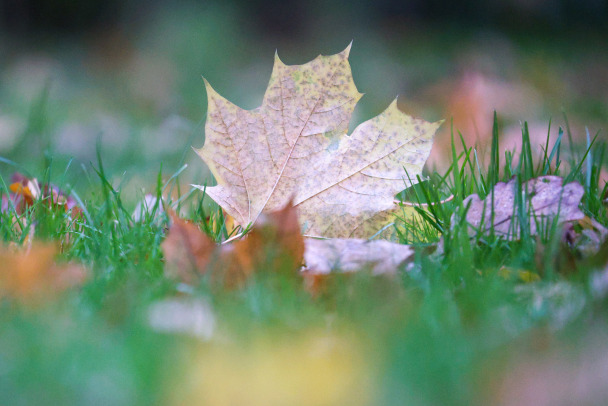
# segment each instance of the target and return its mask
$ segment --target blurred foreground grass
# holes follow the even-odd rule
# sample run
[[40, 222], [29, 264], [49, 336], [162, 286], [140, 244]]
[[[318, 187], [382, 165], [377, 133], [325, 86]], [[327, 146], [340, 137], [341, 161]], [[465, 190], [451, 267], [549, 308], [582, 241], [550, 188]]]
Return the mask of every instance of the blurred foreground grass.
[[[608, 267], [601, 249], [595, 263], [573, 258], [575, 249], [562, 244], [561, 228], [551, 228], [539, 238], [524, 234], [523, 240], [509, 241], [481, 236], [470, 239], [466, 224], [452, 221], [452, 214], [464, 210], [461, 199], [472, 192], [485, 196], [496, 181], [515, 176], [522, 181], [544, 173], [560, 175], [586, 185], [582, 206], [584, 213], [606, 225], [606, 187], [598, 178], [606, 145], [600, 142], [573, 157], [570, 166], [556, 165], [564, 151], [549, 159], [550, 165], [520, 159], [518, 164], [502, 159], [482, 173], [470, 172], [471, 149], [460, 155], [445, 177], [435, 173], [408, 196], [415, 201], [436, 200], [454, 193], [456, 198], [427, 212], [425, 226], [403, 224], [403, 239], [418, 248], [414, 262], [393, 277], [374, 277], [364, 271], [353, 275], [336, 275], [316, 297], [304, 289], [300, 276], [260, 268], [243, 288], [227, 291], [205, 276], [191, 287], [164, 276], [161, 246], [168, 220], [164, 214], [134, 217], [135, 200], [125, 198], [100, 159], [89, 173], [90, 191], [78, 198], [83, 202], [83, 217], [74, 221], [70, 214], [39, 201], [20, 215], [10, 207], [1, 214], [0, 232], [4, 243], [28, 244], [27, 239], [61, 242], [61, 259], [83, 263], [93, 274], [82, 288], [59, 293], [43, 301], [30, 301], [27, 296], [7, 294], [0, 301], [0, 403], [13, 405], [48, 404], [105, 404], [304, 405], [499, 404], [512, 405], [601, 404], [607, 393], [601, 377], [606, 367], [606, 300]], [[165, 180], [158, 178], [156, 194], [167, 193], [170, 204], [180, 202], [181, 210], [219, 240], [227, 237], [221, 211], [198, 193], [181, 199], [170, 191], [180, 184], [179, 175]], [[44, 175], [57, 183], [63, 176], [47, 170]], [[437, 244], [438, 228], [442, 230], [443, 240]]]

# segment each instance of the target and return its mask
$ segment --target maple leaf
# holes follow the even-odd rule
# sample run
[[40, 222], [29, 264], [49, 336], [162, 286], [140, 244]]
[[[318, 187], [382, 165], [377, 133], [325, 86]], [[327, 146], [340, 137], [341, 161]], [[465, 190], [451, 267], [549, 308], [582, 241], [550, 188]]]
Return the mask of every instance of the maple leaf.
[[[395, 195], [415, 182], [430, 152], [434, 133], [441, 123], [429, 123], [409, 116], [398, 109], [396, 100], [380, 115], [359, 125], [350, 136], [346, 134], [354, 107], [362, 95], [355, 86], [348, 60], [350, 45], [343, 52], [330, 56], [320, 56], [303, 65], [286, 66], [276, 55], [272, 74], [261, 106], [253, 110], [244, 110], [222, 97], [205, 81], [208, 98], [205, 145], [197, 152], [213, 173], [218, 185], [202, 189], [242, 226], [255, 223], [261, 213], [280, 209], [291, 199], [297, 208], [302, 232], [308, 236], [369, 238], [392, 223], [394, 214], [415, 211], [395, 204]], [[407, 180], [404, 168], [412, 181]]]

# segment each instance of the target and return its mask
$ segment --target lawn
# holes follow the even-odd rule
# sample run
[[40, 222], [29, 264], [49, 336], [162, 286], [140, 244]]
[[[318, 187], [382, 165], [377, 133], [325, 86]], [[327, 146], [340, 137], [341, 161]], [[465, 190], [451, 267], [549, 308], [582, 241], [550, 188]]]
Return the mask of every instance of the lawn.
[[[210, 271], [185, 280], [172, 274], [163, 245], [171, 228], [170, 211], [191, 222], [218, 245], [237, 234], [223, 209], [191, 183], [213, 185], [214, 179], [191, 149], [204, 143], [204, 87], [198, 81], [201, 66], [210, 67], [206, 77], [240, 105], [257, 106], [272, 64], [258, 61], [254, 40], [222, 38], [224, 45], [243, 41], [240, 57], [233, 60], [211, 40], [231, 14], [219, 8], [206, 15], [208, 25], [195, 24], [186, 14], [170, 15], [139, 43], [134, 56], [116, 55], [120, 73], [91, 56], [75, 54], [69, 43], [50, 59], [35, 59], [37, 51], [28, 51], [36, 61], [3, 65], [0, 119], [0, 194], [4, 200], [0, 216], [0, 404], [5, 405], [192, 405], [470, 405], [474, 404], [529, 405], [603, 404], [608, 397], [605, 379], [608, 330], [608, 250], [604, 226], [608, 226], [605, 135], [594, 128], [604, 125], [606, 106], [590, 95], [548, 85], [540, 70], [561, 64], [561, 50], [591, 59], [592, 53], [566, 44], [556, 51], [534, 44], [548, 53], [540, 63], [526, 49], [533, 40], [515, 40], [520, 81], [551, 101], [537, 104], [533, 118], [507, 103], [495, 113], [486, 107], [506, 88], [514, 88], [514, 77], [482, 86], [481, 95], [472, 91], [458, 98], [467, 83], [489, 83], [466, 75], [435, 88], [427, 83], [445, 77], [446, 64], [464, 53], [462, 43], [451, 44], [446, 33], [420, 35], [421, 45], [403, 46], [402, 39], [389, 39], [389, 49], [373, 50], [379, 40], [366, 38], [350, 60], [357, 80], [370, 96], [356, 112], [355, 121], [379, 113], [393, 87], [382, 75], [400, 64], [409, 68], [405, 78], [422, 78], [420, 83], [401, 82], [397, 87], [418, 94], [401, 101], [401, 107], [430, 120], [446, 112], [436, 105], [447, 94], [447, 119], [436, 139], [437, 151], [416, 184], [398, 195], [416, 214], [395, 220], [397, 242], [414, 248], [414, 255], [388, 275], [373, 275], [367, 266], [355, 272], [329, 274], [313, 289], [301, 273], [258, 264], [246, 281], [232, 286], [219, 282]], [[527, 203], [526, 182], [543, 175], [580, 183], [582, 220], [538, 222]], [[466, 221], [472, 194], [489, 202], [502, 197], [491, 192], [499, 182], [514, 182], [513, 231], [505, 236], [492, 227], [473, 230]], [[59, 84], [43, 81], [28, 88], [26, 80], [9, 81], [35, 66], [47, 71], [59, 70]], [[563, 103], [576, 119], [555, 124], [542, 119], [559, 104], [550, 98], [571, 97]], [[461, 109], [471, 111], [482, 125], [476, 137], [461, 129], [467, 125]], [[95, 67], [65, 69], [65, 61], [92, 62]], [[186, 45], [195, 34], [201, 38], [201, 53]], [[302, 63], [293, 47], [285, 60]], [[514, 100], [530, 100], [529, 90], [521, 90]], [[477, 40], [466, 38], [472, 50]], [[558, 68], [545, 72], [558, 76]]]
[[[605, 319], [606, 252], [578, 247], [564, 239], [561, 227], [549, 227], [537, 236], [524, 232], [514, 240], [480, 234], [471, 238], [466, 224], [451, 216], [466, 209], [461, 200], [473, 192], [485, 197], [496, 181], [514, 177], [522, 182], [540, 175], [556, 174], [586, 186], [581, 208], [586, 215], [606, 225], [606, 186], [600, 187], [598, 175], [604, 147], [596, 141], [588, 151], [581, 151], [557, 169], [554, 161], [564, 154], [557, 145], [552, 159], [532, 166], [524, 159], [498, 160], [479, 174], [470, 148], [458, 156], [447, 174], [433, 173], [407, 194], [412, 202], [438, 201], [453, 194], [453, 200], [434, 206], [421, 206], [418, 221], [398, 223], [402, 242], [416, 247], [415, 259], [393, 276], [371, 276], [367, 271], [328, 279], [320, 293], [306, 290], [301, 276], [274, 269], [258, 269], [245, 285], [230, 290], [203, 276], [188, 285], [165, 276], [161, 244], [167, 232], [168, 216], [150, 214], [134, 220], [135, 200], [127, 201], [104, 169], [102, 154], [89, 171], [90, 192], [83, 196], [72, 192], [83, 212], [78, 218], [39, 199], [19, 215], [13, 207], [2, 212], [0, 231], [5, 244], [30, 246], [34, 254], [40, 241], [60, 243], [59, 264], [70, 261], [84, 265], [91, 273], [82, 286], [61, 291], [53, 285], [47, 295], [29, 294], [26, 289], [4, 292], [0, 327], [1, 395], [3, 404], [192, 404], [192, 398], [205, 404], [459, 404], [531, 401], [526, 395], [577, 400], [605, 394], [594, 373], [601, 371]], [[167, 195], [170, 203], [219, 242], [228, 237], [222, 212], [202, 193], [178, 192], [179, 173], [165, 181], [159, 173], [156, 195]], [[62, 184], [62, 174], [53, 175], [50, 168], [39, 176]], [[570, 382], [582, 376], [586, 379], [582, 389]], [[3, 273], [11, 254], [4, 250]], [[2, 179], [5, 195], [8, 179]], [[33, 258], [28, 266], [38, 266]]]

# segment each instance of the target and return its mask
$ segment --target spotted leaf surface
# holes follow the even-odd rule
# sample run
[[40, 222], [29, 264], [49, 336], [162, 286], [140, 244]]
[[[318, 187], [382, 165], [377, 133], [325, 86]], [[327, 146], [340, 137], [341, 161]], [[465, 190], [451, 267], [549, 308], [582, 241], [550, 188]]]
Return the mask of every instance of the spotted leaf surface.
[[197, 152], [209, 167], [216, 179], [218, 185], [206, 188], [207, 194], [241, 225], [253, 224], [261, 213], [281, 209], [291, 200], [297, 208], [303, 233], [310, 236], [367, 238], [390, 226], [395, 214], [404, 215], [409, 209], [394, 204], [394, 196], [411, 184], [406, 174], [413, 180], [420, 173], [431, 149], [433, 136], [440, 123], [429, 123], [409, 116], [398, 109], [396, 100], [380, 115], [359, 125], [349, 137], [347, 132], [353, 109], [362, 95], [355, 86], [348, 60], [350, 47], [336, 55], [319, 57], [303, 65], [287, 66], [276, 56], [272, 75], [261, 106], [253, 110], [244, 110], [222, 97], [206, 82], [209, 106], [205, 130], [206, 138], [204, 146]]

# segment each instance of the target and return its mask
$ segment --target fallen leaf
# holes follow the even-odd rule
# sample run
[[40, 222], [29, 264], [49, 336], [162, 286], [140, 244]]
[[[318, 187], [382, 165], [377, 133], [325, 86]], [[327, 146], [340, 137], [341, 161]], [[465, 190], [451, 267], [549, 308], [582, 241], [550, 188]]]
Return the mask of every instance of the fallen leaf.
[[[584, 215], [578, 207], [584, 192], [583, 188], [578, 182], [573, 182], [563, 185], [563, 178], [555, 176], [542, 176], [522, 183], [521, 188], [525, 210], [530, 215], [527, 219], [530, 229], [530, 234], [535, 235], [539, 232], [537, 224], [546, 227], [557, 216], [558, 223], [582, 219]], [[464, 207], [470, 204], [466, 217], [472, 236], [479, 232], [485, 234], [493, 228], [496, 235], [511, 239], [518, 238], [520, 234], [519, 214], [516, 206], [515, 195], [517, 184], [516, 178], [506, 183], [500, 182], [494, 186], [494, 201], [493, 220], [492, 215], [491, 193], [483, 200], [476, 194], [467, 197], [463, 202]]]
[[247, 275], [258, 269], [263, 268], [294, 274], [301, 268], [305, 249], [304, 240], [301, 234], [296, 210], [289, 202], [286, 207], [278, 211], [262, 214], [255, 225], [245, 238], [234, 243], [234, 252], [238, 265]]
[[412, 258], [415, 251], [409, 246], [381, 240], [370, 241], [361, 239], [329, 239], [325, 240], [308, 238], [305, 242], [305, 253], [304, 258], [306, 265], [304, 273], [327, 274], [334, 272], [354, 272], [366, 269], [370, 270], [373, 274], [393, 274], [397, 272], [400, 266]]
[[195, 224], [186, 221], [180, 218], [173, 212], [169, 212], [171, 223], [167, 236], [161, 245], [162, 250], [167, 264], [165, 268], [168, 275], [180, 279], [187, 283], [192, 282], [197, 274], [204, 274], [216, 250], [216, 245], [214, 241], [200, 230]]
[[13, 207], [18, 214], [22, 214], [26, 208], [32, 205], [41, 195], [40, 188], [36, 179], [31, 180], [19, 173], [14, 173], [11, 178], [11, 183], [9, 186], [9, 197], [3, 202], [2, 209], [4, 210]]
[[365, 270], [369, 271], [374, 275], [393, 275], [407, 262], [413, 258], [414, 250], [409, 246], [382, 240], [344, 239], [320, 239], [306, 238], [305, 243], [305, 252], [304, 256], [305, 266], [302, 270], [302, 275], [304, 279], [304, 285], [307, 291], [316, 296], [327, 289], [328, 283], [337, 274], [346, 275]]
[[304, 65], [286, 66], [276, 55], [273, 71], [262, 105], [254, 110], [241, 109], [219, 95], [206, 81], [208, 108], [204, 147], [197, 152], [210, 168], [219, 185], [202, 189], [242, 226], [255, 223], [263, 212], [277, 211], [291, 200], [297, 208], [302, 232], [309, 236], [368, 238], [392, 223], [395, 214], [415, 213], [412, 207], [403, 208], [393, 202], [395, 195], [415, 182], [430, 152], [433, 135], [441, 123], [430, 123], [410, 117], [398, 109], [396, 100], [380, 115], [359, 125], [350, 136], [346, 136], [353, 109], [362, 95], [356, 90], [348, 60], [350, 47], [336, 55], [318, 57]]
[[27, 208], [32, 206], [37, 200], [44, 200], [49, 207], [59, 208], [63, 208], [66, 212], [70, 212], [73, 218], [80, 216], [82, 210], [77, 204], [75, 200], [57, 187], [57, 186], [50, 184], [41, 185], [36, 179], [30, 179], [19, 173], [14, 173], [11, 178], [11, 183], [9, 187], [9, 197], [2, 196], [2, 203], [1, 210], [4, 211], [14, 207], [17, 214], [22, 214]]
[[289, 205], [281, 210], [263, 214], [249, 233], [240, 239], [227, 244], [218, 245], [195, 225], [179, 218], [175, 213], [169, 213], [172, 221], [167, 237], [161, 246], [167, 262], [167, 270], [169, 275], [176, 277], [190, 284], [196, 276], [212, 271], [212, 277], [228, 287], [234, 287], [242, 284], [256, 271], [266, 269], [276, 272], [280, 271], [295, 275], [303, 263], [304, 244], [297, 220], [296, 208]]
[[88, 277], [88, 271], [80, 265], [71, 263], [57, 264], [54, 260], [58, 252], [57, 246], [53, 244], [34, 243], [28, 249], [18, 249], [0, 248], [0, 296], [8, 296], [27, 303], [37, 303], [54, 297], [71, 288], [82, 285]]

